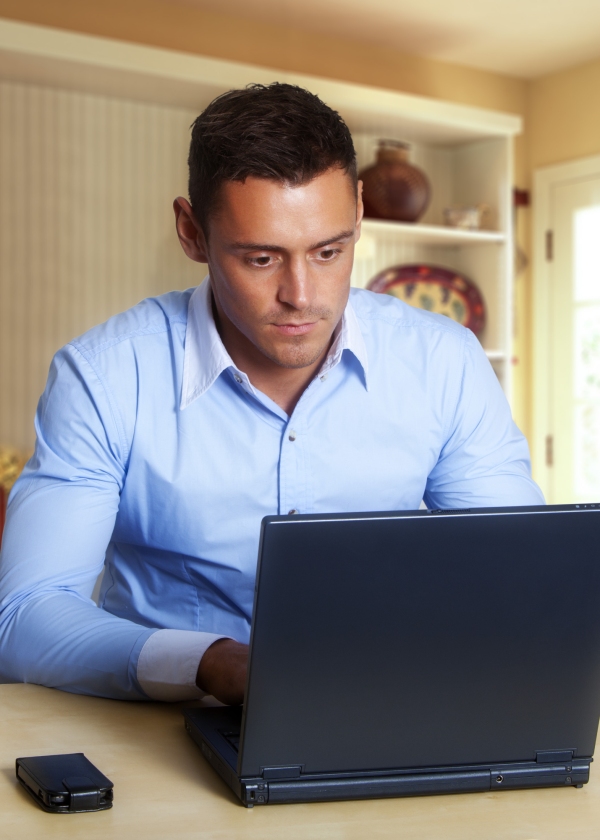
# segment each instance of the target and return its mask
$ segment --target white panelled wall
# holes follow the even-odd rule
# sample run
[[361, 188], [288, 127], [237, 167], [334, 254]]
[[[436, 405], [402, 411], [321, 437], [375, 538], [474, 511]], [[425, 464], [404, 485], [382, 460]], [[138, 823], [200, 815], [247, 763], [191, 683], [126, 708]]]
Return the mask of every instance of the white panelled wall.
[[174, 196], [187, 194], [187, 155], [190, 125], [198, 112], [9, 82], [0, 82], [0, 444], [30, 450], [34, 441], [33, 418], [53, 354], [73, 337], [148, 296], [197, 284], [204, 275], [203, 267], [188, 260], [181, 250], [174, 229], [172, 203]]

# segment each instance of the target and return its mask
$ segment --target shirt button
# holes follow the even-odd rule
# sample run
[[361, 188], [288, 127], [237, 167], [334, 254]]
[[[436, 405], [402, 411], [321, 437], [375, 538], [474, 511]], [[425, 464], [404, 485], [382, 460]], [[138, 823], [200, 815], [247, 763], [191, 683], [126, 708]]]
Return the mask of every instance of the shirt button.
[[238, 384], [240, 384], [242, 383], [242, 379], [239, 375], [235, 374], [234, 376], [235, 380]]
[[294, 515], [299, 513], [300, 512], [296, 509], [292, 509], [288, 511], [288, 515]]
[[325, 382], [327, 378], [327, 374], [322, 374], [324, 375], [320, 376], [320, 380], [321, 382]]
[[288, 437], [289, 441], [293, 442], [294, 441], [296, 440], [296, 432], [293, 430], [291, 430]]

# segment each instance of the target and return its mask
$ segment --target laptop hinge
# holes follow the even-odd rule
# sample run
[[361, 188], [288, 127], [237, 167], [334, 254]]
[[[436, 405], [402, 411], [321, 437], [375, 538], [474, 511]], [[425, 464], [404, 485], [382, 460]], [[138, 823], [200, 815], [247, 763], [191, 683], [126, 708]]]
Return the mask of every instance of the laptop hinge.
[[264, 767], [262, 769], [262, 776], [265, 780], [288, 779], [296, 779], [300, 777], [302, 765], [295, 765], [291, 766]]
[[572, 761], [577, 750], [570, 750], [552, 750], [536, 751], [536, 763], [563, 763]]

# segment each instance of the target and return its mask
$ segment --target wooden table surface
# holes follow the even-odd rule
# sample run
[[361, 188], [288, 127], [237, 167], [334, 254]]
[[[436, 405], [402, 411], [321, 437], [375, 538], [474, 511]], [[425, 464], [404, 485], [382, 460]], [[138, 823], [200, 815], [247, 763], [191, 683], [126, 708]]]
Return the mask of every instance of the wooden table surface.
[[[570, 788], [464, 794], [379, 800], [268, 806], [245, 810], [206, 762], [184, 730], [180, 705], [130, 703], [79, 696], [31, 685], [0, 685], [0, 836], [3, 840], [49, 838], [152, 840], [160, 838], [227, 840], [250, 837], [259, 840], [375, 840], [379, 838], [439, 840], [566, 840], [570, 838], [600, 839], [600, 767], [592, 766], [591, 781], [580, 790]], [[56, 815], [43, 812], [15, 781], [14, 764], [15, 757], [81, 751], [115, 783], [115, 804], [111, 810], [97, 813]]]

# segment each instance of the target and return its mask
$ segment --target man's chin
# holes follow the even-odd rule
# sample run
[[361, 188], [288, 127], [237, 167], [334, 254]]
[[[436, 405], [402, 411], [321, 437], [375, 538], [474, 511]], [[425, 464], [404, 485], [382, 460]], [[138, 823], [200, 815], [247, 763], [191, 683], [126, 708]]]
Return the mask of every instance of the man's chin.
[[300, 369], [309, 367], [317, 363], [326, 354], [327, 346], [312, 347], [308, 346], [296, 345], [283, 348], [260, 348], [265, 356], [280, 367], [291, 369]]

